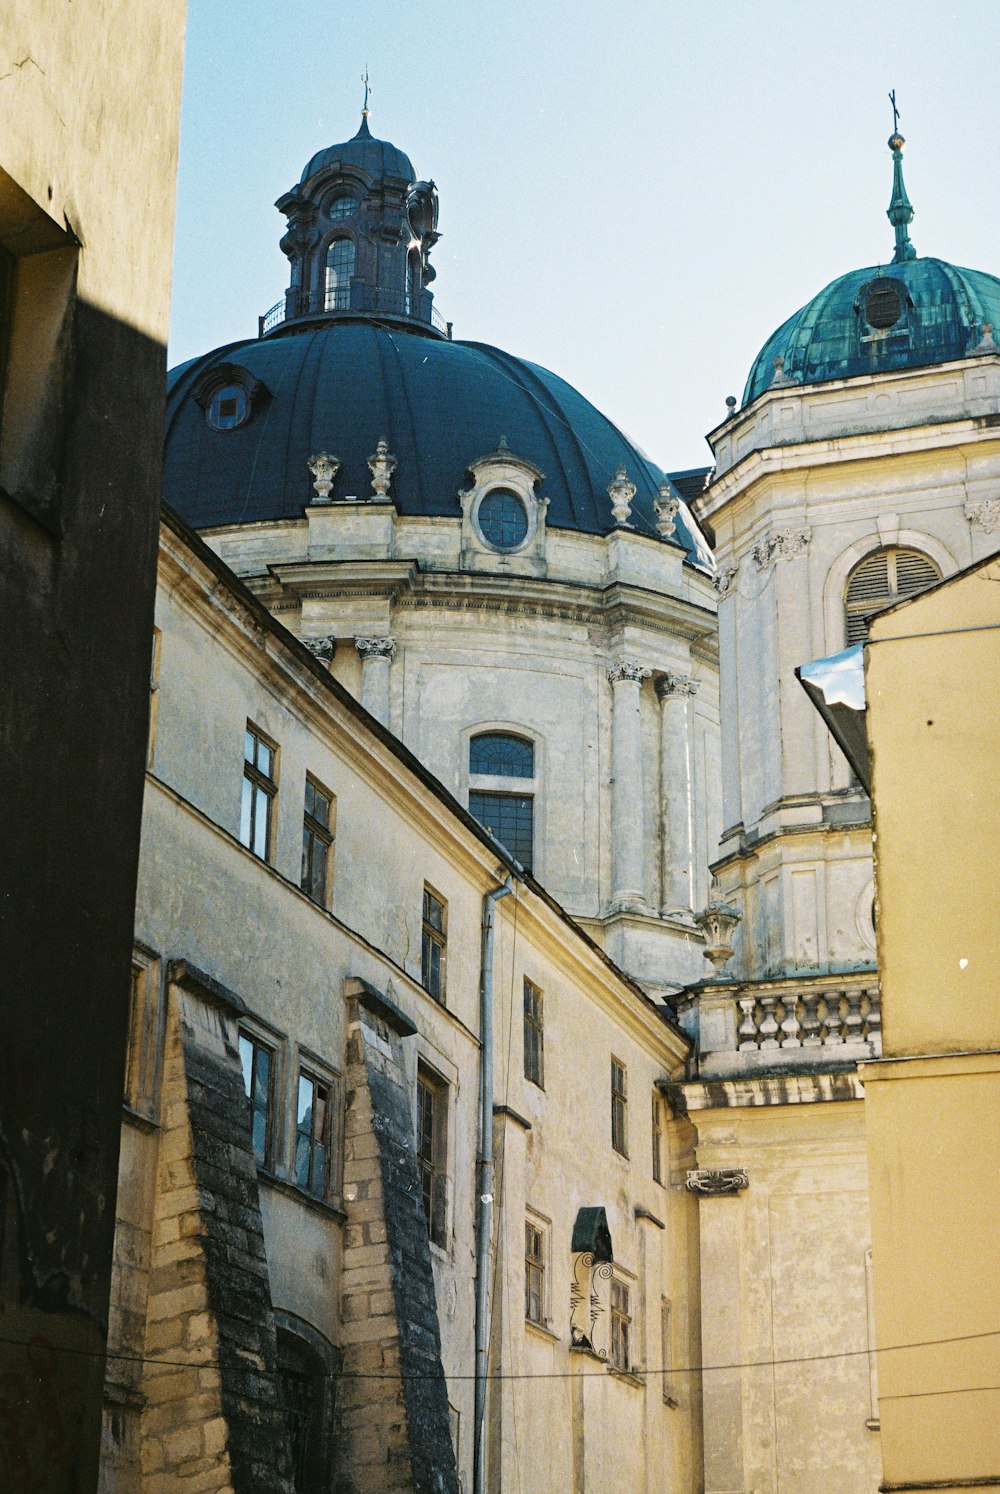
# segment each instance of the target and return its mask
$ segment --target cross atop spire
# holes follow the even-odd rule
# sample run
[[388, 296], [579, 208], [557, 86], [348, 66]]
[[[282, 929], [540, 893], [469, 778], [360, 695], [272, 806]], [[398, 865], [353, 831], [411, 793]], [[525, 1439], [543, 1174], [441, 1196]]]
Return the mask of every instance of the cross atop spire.
[[369, 102], [370, 93], [371, 91], [367, 64], [365, 70], [361, 77], [364, 87], [364, 100], [362, 114], [366, 118], [370, 115]]
[[901, 263], [917, 258], [916, 250], [909, 237], [908, 228], [914, 217], [914, 210], [908, 198], [903, 178], [902, 153], [906, 141], [898, 131], [899, 113], [896, 103], [895, 90], [891, 90], [889, 97], [893, 112], [893, 131], [887, 142], [893, 157], [893, 189], [887, 215], [894, 228], [895, 240], [894, 263]]

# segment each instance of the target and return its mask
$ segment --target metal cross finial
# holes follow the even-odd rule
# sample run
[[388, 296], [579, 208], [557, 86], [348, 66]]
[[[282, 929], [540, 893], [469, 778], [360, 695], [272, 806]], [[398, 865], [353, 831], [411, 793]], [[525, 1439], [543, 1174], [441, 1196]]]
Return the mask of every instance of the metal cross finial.
[[894, 134], [898, 133], [899, 112], [896, 103], [896, 97], [894, 88], [888, 95], [892, 107], [894, 119], [893, 130]]
[[365, 72], [360, 76], [364, 86], [364, 96], [363, 115], [367, 116], [369, 113], [369, 98], [371, 90], [370, 87], [368, 68], [366, 64]]

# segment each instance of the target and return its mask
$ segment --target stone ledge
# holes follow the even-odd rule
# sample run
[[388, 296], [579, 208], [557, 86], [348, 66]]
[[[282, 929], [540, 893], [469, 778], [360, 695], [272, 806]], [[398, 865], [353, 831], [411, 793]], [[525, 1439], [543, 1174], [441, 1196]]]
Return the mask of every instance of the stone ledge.
[[345, 995], [350, 999], [356, 999], [360, 1006], [372, 1012], [383, 1020], [400, 1038], [418, 1035], [418, 1028], [401, 1008], [365, 980], [358, 977], [348, 977], [344, 984]]
[[213, 977], [194, 966], [184, 959], [170, 960], [167, 969], [168, 981], [237, 1017], [249, 1015], [249, 1007], [238, 995]]

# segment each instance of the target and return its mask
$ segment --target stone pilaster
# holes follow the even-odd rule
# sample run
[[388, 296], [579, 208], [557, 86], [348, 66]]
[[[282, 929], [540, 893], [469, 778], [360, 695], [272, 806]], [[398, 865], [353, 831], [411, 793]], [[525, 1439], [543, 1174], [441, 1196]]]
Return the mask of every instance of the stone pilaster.
[[697, 682], [682, 673], [666, 672], [657, 678], [656, 689], [661, 708], [661, 741], [662, 879], [662, 916], [692, 919], [692, 895], [694, 872], [694, 835], [690, 733], [689, 726], [689, 703], [698, 688]]
[[356, 638], [356, 648], [362, 660], [361, 705], [386, 727], [389, 723], [390, 697], [390, 669], [396, 646], [394, 638], [387, 636], [375, 638]]
[[414, 1142], [413, 1122], [401, 1041], [417, 1030], [400, 1010], [361, 980], [348, 980], [345, 988], [348, 1001], [348, 1035], [344, 1189], [347, 1212], [341, 1282], [344, 1362], [340, 1428], [344, 1494], [458, 1494], [457, 1470], [451, 1442], [447, 1388], [443, 1371], [430, 1248]]
[[651, 670], [631, 661], [622, 661], [608, 670], [608, 679], [613, 692], [612, 705], [611, 822], [612, 877], [611, 906], [613, 911], [641, 911], [645, 910], [642, 811], [644, 802], [643, 789], [640, 704], [641, 681], [650, 676]]

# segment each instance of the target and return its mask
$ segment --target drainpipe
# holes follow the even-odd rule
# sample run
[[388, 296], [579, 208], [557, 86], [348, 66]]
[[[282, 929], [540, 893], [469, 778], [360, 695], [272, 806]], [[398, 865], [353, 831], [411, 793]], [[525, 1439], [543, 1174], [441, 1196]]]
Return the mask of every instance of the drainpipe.
[[480, 1079], [479, 1152], [477, 1163], [476, 1279], [474, 1449], [474, 1494], [485, 1494], [486, 1457], [484, 1436], [489, 1344], [489, 1303], [491, 1236], [493, 1197], [493, 1108], [494, 1096], [493, 1073], [494, 1049], [493, 988], [495, 904], [514, 889], [509, 875], [505, 883], [485, 894], [483, 902], [481, 966], [480, 1032], [481, 1040]]

